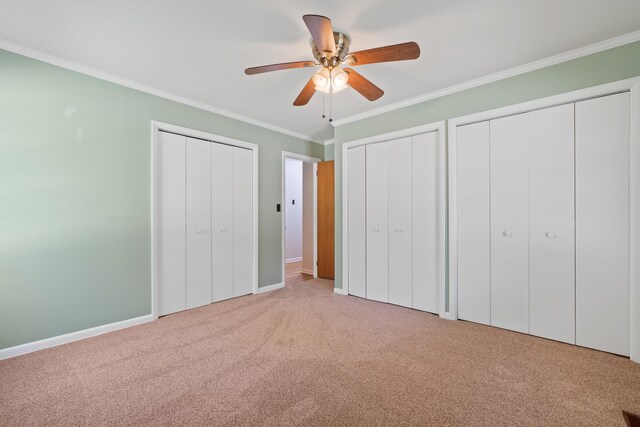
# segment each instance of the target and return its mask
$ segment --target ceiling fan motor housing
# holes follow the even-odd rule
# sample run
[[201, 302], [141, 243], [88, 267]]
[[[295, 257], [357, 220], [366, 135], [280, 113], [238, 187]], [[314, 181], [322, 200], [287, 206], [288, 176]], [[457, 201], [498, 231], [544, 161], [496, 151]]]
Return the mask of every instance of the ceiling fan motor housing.
[[348, 54], [350, 45], [350, 39], [346, 34], [339, 32], [333, 32], [336, 49], [335, 48], [336, 54], [332, 57], [327, 57], [324, 52], [320, 51], [313, 39], [311, 41], [312, 52], [317, 61], [322, 65], [329, 68], [332, 68], [337, 66], [344, 61]]

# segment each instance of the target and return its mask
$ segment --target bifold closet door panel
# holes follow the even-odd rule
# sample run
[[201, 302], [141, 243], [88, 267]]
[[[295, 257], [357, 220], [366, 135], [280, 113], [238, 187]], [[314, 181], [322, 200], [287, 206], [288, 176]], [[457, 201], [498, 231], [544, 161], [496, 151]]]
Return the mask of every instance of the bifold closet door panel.
[[530, 113], [529, 166], [529, 194], [530, 281], [529, 300], [530, 312], [530, 334], [569, 343], [575, 343], [575, 307], [574, 202], [574, 104], [569, 104], [536, 111]]
[[365, 173], [366, 169], [365, 146], [359, 146], [348, 150], [347, 154], [348, 170], [347, 184], [348, 188], [348, 252], [348, 288], [349, 294], [361, 297], [366, 297], [366, 196]]
[[234, 291], [234, 296], [246, 295], [253, 292], [253, 151], [246, 149], [234, 148], [234, 170], [233, 177], [234, 199], [234, 216], [233, 227], [234, 241], [233, 245]]
[[212, 301], [218, 301], [234, 297], [233, 288], [233, 246], [234, 242], [233, 233], [233, 212], [234, 201], [232, 184], [234, 165], [233, 147], [221, 144], [213, 143], [211, 159], [212, 163], [212, 279], [211, 283], [212, 295]]
[[187, 138], [186, 148], [186, 269], [187, 309], [196, 307], [211, 303], [211, 181], [211, 143], [203, 140]]
[[457, 169], [457, 232], [458, 318], [484, 324], [491, 324], [491, 293], [490, 222], [490, 123], [488, 121], [457, 127], [456, 165]]
[[185, 137], [159, 131], [158, 150], [158, 165], [157, 183], [159, 190], [157, 204], [157, 230], [158, 236], [157, 249], [158, 315], [165, 315], [186, 309], [186, 264], [185, 260], [186, 248], [186, 214], [185, 207], [186, 201], [185, 170], [186, 158]]
[[576, 344], [623, 355], [629, 355], [630, 347], [629, 281], [630, 185], [630, 93], [622, 93], [576, 103], [576, 315]]
[[438, 212], [440, 208], [438, 197], [438, 187], [446, 184], [439, 182], [440, 167], [439, 162], [438, 131], [412, 137], [412, 161], [413, 179], [412, 200], [413, 222], [412, 256], [413, 286], [413, 308], [439, 314], [439, 283], [438, 285], [440, 255], [438, 251]]
[[529, 249], [528, 228], [529, 224], [528, 181], [528, 148], [529, 114], [522, 114], [490, 121], [491, 219], [491, 325], [524, 333], [529, 333]]
[[395, 304], [412, 308], [413, 293], [412, 278], [412, 185], [412, 137], [408, 137], [387, 142], [388, 158], [388, 189], [389, 235], [389, 280], [389, 302]]
[[367, 282], [366, 298], [384, 302], [389, 302], [388, 269], [388, 157], [387, 143], [375, 143], [366, 146], [366, 197], [367, 249], [366, 274]]

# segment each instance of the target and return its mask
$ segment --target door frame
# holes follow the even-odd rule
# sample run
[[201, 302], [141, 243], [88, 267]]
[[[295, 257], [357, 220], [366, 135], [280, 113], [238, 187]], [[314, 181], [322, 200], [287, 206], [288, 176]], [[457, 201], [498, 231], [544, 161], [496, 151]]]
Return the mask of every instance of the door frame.
[[[286, 214], [285, 184], [286, 180], [286, 158], [293, 159], [308, 163], [312, 163], [313, 167], [313, 192], [312, 196], [313, 200], [313, 231], [312, 236], [313, 240], [312, 244], [313, 248], [313, 277], [317, 279], [317, 200], [317, 163], [321, 162], [321, 159], [287, 151], [282, 151], [281, 164], [281, 245], [282, 267], [281, 271], [282, 277], [282, 285], [286, 285]], [[304, 188], [303, 190], [303, 198], [304, 196]]]
[[351, 141], [342, 144], [342, 265], [342, 289], [334, 292], [344, 295], [349, 295], [348, 266], [348, 238], [349, 234], [348, 225], [348, 150], [355, 147], [434, 132], [438, 132], [438, 145], [439, 153], [438, 164], [440, 171], [438, 178], [439, 182], [438, 191], [438, 236], [437, 240], [438, 252], [441, 256], [438, 270], [438, 291], [439, 295], [438, 312], [440, 317], [445, 317], [446, 279], [446, 217], [447, 199], [446, 190], [447, 186], [446, 159], [446, 149], [445, 120], [428, 124], [392, 132]]
[[458, 295], [457, 222], [457, 127], [475, 123], [581, 101], [629, 91], [631, 100], [630, 111], [630, 271], [630, 351], [631, 361], [640, 362], [640, 77], [627, 79], [561, 94], [526, 102], [454, 118], [448, 120], [448, 150], [449, 238], [449, 304], [446, 319], [458, 320]]
[[252, 208], [253, 227], [252, 232], [253, 248], [252, 259], [253, 271], [252, 286], [253, 294], [258, 293], [258, 242], [259, 232], [258, 209], [258, 160], [259, 148], [257, 144], [247, 142], [219, 135], [158, 121], [151, 120], [151, 200], [151, 248], [152, 252], [151, 267], [151, 312], [153, 320], [158, 319], [158, 250], [157, 246], [158, 238], [158, 198], [159, 186], [158, 181], [159, 161], [158, 154], [159, 132], [163, 131], [183, 136], [232, 146], [252, 150], [253, 170], [252, 185], [253, 199]]

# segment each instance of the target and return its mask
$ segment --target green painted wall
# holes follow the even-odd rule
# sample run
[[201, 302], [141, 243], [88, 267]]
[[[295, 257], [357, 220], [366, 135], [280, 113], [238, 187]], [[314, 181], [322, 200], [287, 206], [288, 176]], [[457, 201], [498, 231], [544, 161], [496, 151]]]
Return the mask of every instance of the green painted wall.
[[342, 185], [341, 172], [342, 144], [346, 142], [372, 136], [510, 105], [633, 77], [640, 75], [640, 41], [513, 77], [467, 90], [340, 126], [335, 128], [335, 183], [336, 229], [335, 243], [336, 287], [342, 288]]
[[324, 160], [327, 161], [334, 160], [334, 152], [335, 146], [332, 142], [332, 144], [326, 145], [324, 148]]
[[281, 282], [281, 218], [274, 208], [281, 198], [281, 150], [323, 158], [324, 146], [291, 137], [11, 53], [0, 50], [0, 349], [148, 314], [151, 306], [150, 177], [151, 120], [162, 121], [259, 144], [259, 284], [263, 286]]

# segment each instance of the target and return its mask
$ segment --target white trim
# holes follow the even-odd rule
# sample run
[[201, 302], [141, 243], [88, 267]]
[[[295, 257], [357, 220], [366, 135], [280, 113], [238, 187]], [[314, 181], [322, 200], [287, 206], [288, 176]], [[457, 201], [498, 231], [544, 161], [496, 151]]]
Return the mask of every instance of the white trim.
[[348, 158], [348, 149], [363, 145], [387, 141], [412, 136], [433, 132], [438, 132], [438, 147], [440, 155], [439, 162], [440, 170], [438, 196], [438, 220], [439, 224], [438, 243], [438, 251], [441, 256], [438, 275], [439, 279], [439, 317], [445, 317], [446, 279], [446, 190], [447, 183], [446, 164], [446, 146], [445, 121], [437, 122], [351, 141], [342, 144], [342, 258], [343, 262], [342, 269], [342, 292], [347, 296], [349, 291], [348, 274]]
[[[321, 159], [286, 151], [282, 151], [281, 164], [281, 242], [282, 278], [284, 284], [286, 281], [285, 260], [286, 248], [286, 233], [285, 229], [286, 219], [285, 187], [286, 169], [286, 160], [287, 158], [299, 160], [303, 162], [307, 162], [314, 163], [314, 177], [313, 196], [314, 204], [313, 211], [314, 231], [312, 244], [314, 249], [313, 256], [314, 270], [316, 269], [317, 261], [317, 208], [316, 204], [317, 194], [317, 181], [315, 178], [315, 163], [321, 162]], [[316, 273], [313, 277], [317, 277]]]
[[7, 348], [0, 350], [0, 360], [6, 359], [25, 354], [44, 349], [53, 347], [87, 338], [146, 323], [155, 320], [152, 315], [145, 315], [139, 317], [116, 322], [66, 334]]
[[304, 268], [301, 270], [302, 274], [314, 276], [314, 278], [316, 278], [318, 277], [315, 277], [315, 273], [313, 269], [306, 269]]
[[630, 170], [631, 174], [630, 189], [630, 294], [630, 356], [633, 361], [640, 362], [640, 77], [627, 79], [505, 107], [450, 119], [448, 123], [449, 217], [449, 311], [445, 317], [453, 320], [457, 320], [458, 291], [457, 268], [457, 169], [457, 127], [460, 126], [555, 106], [626, 91], [630, 91], [631, 101], [631, 111]]
[[338, 288], [334, 288], [334, 293], [337, 294], [346, 296], [348, 295], [347, 291], [343, 288], [344, 289]]
[[322, 144], [320, 141], [314, 141], [311, 136], [280, 127], [261, 121], [202, 102], [178, 95], [130, 80], [105, 72], [65, 59], [17, 44], [6, 40], [0, 39], [0, 49], [11, 52], [47, 63], [116, 84], [192, 107], [270, 130], [304, 140]]
[[302, 257], [295, 257], [297, 258], [286, 259], [285, 262], [286, 263], [292, 263], [302, 261]]
[[259, 146], [255, 144], [223, 136], [158, 121], [151, 121], [151, 135], [152, 169], [151, 173], [152, 217], [152, 231], [151, 235], [152, 249], [152, 275], [151, 291], [152, 301], [152, 315], [154, 319], [158, 319], [158, 295], [157, 270], [158, 264], [156, 243], [157, 239], [157, 214], [158, 188], [157, 181], [158, 177], [157, 154], [158, 135], [159, 131], [165, 131], [189, 137], [197, 138], [247, 149], [252, 150], [253, 172], [253, 198], [252, 202], [253, 208], [253, 231], [252, 235], [253, 241], [253, 248], [252, 261], [253, 267], [252, 290], [254, 294], [258, 292], [258, 253], [259, 221], [258, 212], [259, 208], [258, 201]]
[[324, 141], [323, 144], [324, 145], [326, 146], [329, 145], [335, 144], [335, 138], [331, 139], [329, 139]]
[[318, 189], [318, 162], [314, 162], [312, 171], [313, 187], [313, 208], [312, 206], [313, 214], [313, 270], [309, 274], [313, 275], [314, 278], [318, 279], [318, 262], [317, 264], [318, 256], [318, 205], [317, 201]]
[[640, 40], [640, 31], [636, 31], [631, 33], [546, 58], [465, 82], [405, 100], [334, 121], [332, 123], [334, 127], [340, 126], [374, 116], [386, 113], [434, 99], [442, 97], [480, 86], [540, 69], [624, 45], [635, 42]]
[[630, 87], [631, 99], [630, 115], [631, 119], [630, 148], [630, 174], [631, 178], [630, 187], [630, 296], [630, 357], [632, 361], [640, 363], [640, 78]]
[[284, 282], [281, 282], [276, 284], [260, 287], [257, 290], [254, 294], [259, 294], [268, 292], [279, 289], [284, 288]]

